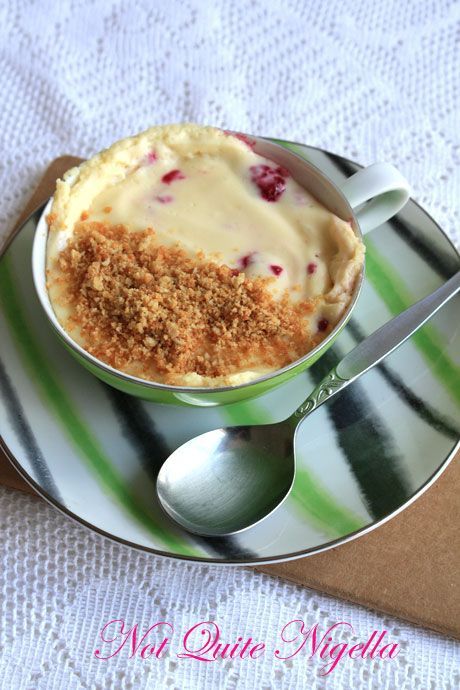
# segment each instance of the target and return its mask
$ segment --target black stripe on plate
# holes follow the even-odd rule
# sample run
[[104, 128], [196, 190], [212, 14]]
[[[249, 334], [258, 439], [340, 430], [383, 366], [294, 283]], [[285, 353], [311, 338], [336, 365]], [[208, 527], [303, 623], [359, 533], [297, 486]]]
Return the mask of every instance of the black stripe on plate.
[[[154, 483], [163, 463], [175, 449], [169, 447], [161, 433], [156, 429], [155, 424], [141, 401], [114, 388], [101, 383], [120, 423], [122, 434], [128, 442], [136, 451], [143, 469]], [[228, 558], [255, 559], [257, 554], [238, 544], [237, 537], [202, 537], [186, 533], [198, 544], [203, 545], [217, 554]], [[152, 496], [152, 504], [157, 502], [156, 496]]]
[[2, 362], [0, 359], [0, 391], [4, 399], [9, 421], [35, 473], [35, 479], [40, 486], [57, 501], [65, 507], [65, 504], [55, 483], [48, 466], [39, 447], [33, 432], [27, 420], [18, 396]]
[[[337, 441], [355, 477], [371, 515], [376, 519], [381, 519], [401, 506], [411, 496], [411, 489], [400, 466], [400, 460], [392, 436], [361, 383], [355, 382], [353, 386], [342, 391], [327, 403], [326, 409], [337, 435]], [[317, 385], [342, 357], [337, 347], [328, 350], [308, 371]]]
[[[411, 390], [396, 373], [389, 368], [387, 364], [383, 363], [377, 366], [379, 372], [386, 381], [390, 387], [394, 389], [398, 395], [412, 410], [430, 426], [438, 432], [453, 440], [457, 441], [460, 436], [460, 428], [455, 426], [455, 422], [452, 422], [429, 405]], [[357, 342], [361, 342], [366, 336], [354, 319], [350, 319], [347, 325], [347, 329]]]
[[[449, 279], [458, 269], [458, 259], [452, 254], [444, 251], [433, 243], [425, 236], [421, 234], [419, 230], [396, 215], [387, 222], [395, 233], [421, 258], [427, 263], [429, 267], [445, 280]], [[326, 154], [331, 162], [345, 175], [348, 177], [355, 173], [359, 168], [344, 158], [330, 154]]]

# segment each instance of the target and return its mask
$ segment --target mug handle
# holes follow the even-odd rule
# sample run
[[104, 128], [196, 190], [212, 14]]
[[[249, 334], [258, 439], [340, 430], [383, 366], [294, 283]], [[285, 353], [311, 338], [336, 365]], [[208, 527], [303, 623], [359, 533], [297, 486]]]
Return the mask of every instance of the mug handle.
[[398, 212], [408, 201], [410, 194], [410, 188], [408, 182], [394, 166], [388, 163], [376, 163], [357, 172], [345, 181], [341, 186], [341, 190], [348, 201], [353, 210], [366, 202], [370, 202], [355, 213], [356, 218], [363, 234], [384, 223]]

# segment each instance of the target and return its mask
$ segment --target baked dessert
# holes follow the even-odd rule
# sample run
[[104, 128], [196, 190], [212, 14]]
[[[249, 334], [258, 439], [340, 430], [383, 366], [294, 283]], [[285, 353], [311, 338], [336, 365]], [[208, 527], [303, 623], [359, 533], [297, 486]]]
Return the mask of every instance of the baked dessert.
[[348, 305], [364, 259], [364, 246], [349, 224], [327, 210], [292, 178], [287, 170], [255, 153], [247, 140], [215, 128], [186, 124], [154, 127], [134, 137], [119, 141], [59, 179], [48, 219], [47, 287], [57, 318], [72, 338], [90, 353], [118, 370], [152, 381], [181, 386], [204, 386], [239, 385], [278, 369], [302, 357], [331, 331]]

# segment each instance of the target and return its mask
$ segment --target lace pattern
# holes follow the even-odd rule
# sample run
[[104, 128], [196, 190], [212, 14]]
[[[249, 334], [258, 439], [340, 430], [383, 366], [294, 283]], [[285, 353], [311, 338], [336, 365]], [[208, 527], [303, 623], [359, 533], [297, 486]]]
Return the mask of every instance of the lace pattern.
[[[166, 3], [76, 0], [70, 3], [5, 0], [0, 3], [1, 183], [0, 240], [5, 235], [47, 163], [60, 154], [88, 155], [117, 139], [157, 123], [189, 120], [304, 142], [337, 152], [366, 164], [382, 159], [394, 163], [412, 183], [415, 198], [428, 210], [458, 244], [460, 212], [460, 110], [458, 78], [460, 59], [460, 2], [448, 0], [412, 0], [402, 3], [356, 0], [262, 2], [173, 0]], [[199, 620], [217, 620], [228, 637], [246, 633], [274, 644], [274, 636], [289, 619], [300, 617], [324, 627], [342, 619], [352, 623], [360, 638], [384, 627], [401, 645], [401, 653], [393, 662], [343, 662], [326, 681], [329, 688], [452, 690], [460, 686], [458, 643], [351, 604], [242, 568], [226, 568], [178, 562], [143, 554], [111, 542], [75, 524], [40, 500], [2, 488], [0, 492], [1, 533], [0, 690], [104, 690], [108, 688], [270, 688], [315, 690], [326, 686], [316, 662], [298, 658], [283, 663], [269, 656], [260, 663], [225, 661], [208, 665], [167, 657], [161, 662], [134, 660], [121, 655], [105, 663], [94, 658], [99, 628], [111, 618], [122, 617], [141, 626], [164, 618], [182, 632]]]

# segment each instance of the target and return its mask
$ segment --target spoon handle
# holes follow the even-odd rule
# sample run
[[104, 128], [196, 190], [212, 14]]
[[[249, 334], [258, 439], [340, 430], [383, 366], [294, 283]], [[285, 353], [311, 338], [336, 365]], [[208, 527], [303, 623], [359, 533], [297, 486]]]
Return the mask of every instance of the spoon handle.
[[413, 305], [385, 324], [360, 343], [343, 358], [335, 368], [331, 370], [315, 388], [309, 396], [291, 416], [298, 422], [327, 400], [379, 363], [398, 347], [423, 325], [449, 300], [460, 290], [460, 270], [438, 289]]

